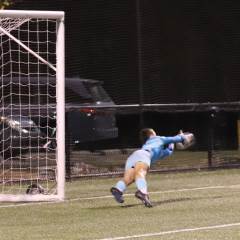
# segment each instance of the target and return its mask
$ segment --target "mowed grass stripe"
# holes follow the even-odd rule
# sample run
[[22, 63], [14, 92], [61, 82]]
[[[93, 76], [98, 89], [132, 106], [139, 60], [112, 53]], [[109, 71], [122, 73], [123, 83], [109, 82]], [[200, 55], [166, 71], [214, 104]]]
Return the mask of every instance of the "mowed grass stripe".
[[[37, 205], [52, 204], [56, 204], [74, 201], [78, 201], [95, 200], [110, 198], [114, 197], [111, 195], [103, 195], [105, 196], [86, 197], [82, 198], [66, 199], [65, 201], [47, 202], [41, 202], [35, 203], [37, 202], [22, 203], [16, 204], [4, 205], [0, 206], [0, 208], [18, 207], [25, 206]], [[217, 189], [240, 188], [240, 185], [238, 184], [234, 185], [224, 186], [208, 186], [195, 188], [177, 189], [162, 191], [149, 192], [149, 194], [156, 194], [175, 193], [180, 192], [197, 191], [213, 189]], [[131, 196], [131, 197], [135, 195], [133, 194], [129, 194], [131, 193], [123, 195], [126, 197]]]
[[[33, 240], [70, 240], [89, 240], [139, 235], [172, 231], [184, 229], [198, 228], [211, 226], [215, 226], [240, 222], [240, 217], [238, 213], [240, 209], [239, 201], [240, 197], [239, 185], [240, 179], [240, 169], [233, 170], [209, 171], [204, 172], [202, 171], [189, 173], [153, 174], [148, 176], [149, 188], [151, 192], [150, 196], [154, 206], [152, 209], [147, 208], [137, 199], [133, 195], [136, 189], [134, 184], [127, 190], [127, 196], [123, 205], [116, 203], [110, 194], [109, 189], [119, 178], [92, 179], [67, 182], [66, 187], [66, 195], [68, 199], [64, 202], [60, 203], [47, 203], [30, 205], [26, 204], [25, 207], [12, 207], [0, 208], [0, 230], [1, 240]], [[171, 240], [213, 239], [222, 240], [228, 239], [225, 231], [231, 236], [231, 240], [239, 240], [239, 228], [235, 227], [221, 228], [214, 230], [202, 231], [182, 232], [178, 234], [169, 234], [158, 236], [142, 237], [141, 240], [149, 239], [154, 240], [164, 239]]]
[[240, 222], [236, 223], [226, 224], [219, 225], [209, 226], [193, 228], [180, 229], [167, 231], [155, 233], [148, 233], [144, 234], [127, 236], [117, 237], [106, 238], [98, 239], [99, 240], [123, 240], [140, 238], [147, 237], [147, 238], [157, 236], [159, 236], [173, 234], [187, 232], [201, 231], [206, 230], [213, 230], [222, 228], [226, 228], [240, 226]]

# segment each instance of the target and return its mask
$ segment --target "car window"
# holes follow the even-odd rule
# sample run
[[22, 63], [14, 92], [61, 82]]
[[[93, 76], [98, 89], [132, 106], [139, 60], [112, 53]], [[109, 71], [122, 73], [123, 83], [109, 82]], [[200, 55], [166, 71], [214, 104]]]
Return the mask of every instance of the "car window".
[[[2, 80], [0, 88], [0, 99], [2, 103], [7, 103], [19, 105], [20, 104], [56, 104], [56, 83], [54, 77], [45, 78], [47, 77], [31, 77], [31, 79], [24, 77], [20, 78], [22, 79], [16, 78], [6, 79], [6, 78]], [[66, 103], [70, 104], [72, 103], [76, 104], [87, 103], [106, 102], [110, 102], [111, 100], [109, 96], [103, 88], [100, 82], [95, 80], [82, 80], [79, 78], [65, 78], [65, 99]], [[48, 82], [48, 84], [45, 83]]]
[[66, 79], [65, 86], [65, 97], [66, 103], [90, 103], [94, 102], [90, 92], [89, 91], [82, 82], [78, 79]]
[[84, 84], [86, 85], [94, 100], [96, 102], [100, 101], [101, 102], [107, 102], [111, 101], [110, 97], [109, 96], [100, 84], [100, 83], [98, 84]]

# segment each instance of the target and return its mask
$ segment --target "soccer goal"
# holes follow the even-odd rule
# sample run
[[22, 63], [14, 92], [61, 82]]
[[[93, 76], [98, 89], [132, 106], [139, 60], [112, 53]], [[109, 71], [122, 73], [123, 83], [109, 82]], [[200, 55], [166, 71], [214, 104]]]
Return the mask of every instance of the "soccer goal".
[[64, 66], [64, 12], [60, 11], [36, 11], [2, 10], [0, 14], [0, 136], [0, 201], [55, 201], [64, 199], [65, 171], [65, 125], [64, 84], [65, 79]]

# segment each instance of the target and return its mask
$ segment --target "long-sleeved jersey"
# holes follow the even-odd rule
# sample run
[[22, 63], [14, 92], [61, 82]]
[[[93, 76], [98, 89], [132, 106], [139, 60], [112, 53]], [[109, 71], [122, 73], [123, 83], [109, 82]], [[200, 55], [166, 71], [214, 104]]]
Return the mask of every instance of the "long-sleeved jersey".
[[150, 137], [142, 147], [142, 149], [150, 152], [151, 154], [151, 163], [153, 163], [158, 160], [162, 159], [167, 156], [171, 155], [173, 152], [173, 148], [168, 146], [170, 145], [168, 144], [176, 143], [184, 141], [183, 140], [182, 136], [178, 135], [172, 137], [156, 136]]

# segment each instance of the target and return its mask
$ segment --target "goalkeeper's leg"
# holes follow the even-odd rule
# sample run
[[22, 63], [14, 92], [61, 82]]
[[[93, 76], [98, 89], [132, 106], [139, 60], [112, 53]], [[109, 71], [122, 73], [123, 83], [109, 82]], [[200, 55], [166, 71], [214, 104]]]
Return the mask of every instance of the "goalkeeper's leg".
[[126, 169], [124, 175], [123, 179], [119, 180], [115, 186], [111, 188], [111, 192], [115, 199], [118, 203], [123, 203], [124, 201], [123, 194], [127, 187], [129, 185], [134, 182], [135, 173], [135, 169], [133, 168], [128, 168], [130, 169]]
[[152, 207], [152, 205], [149, 199], [149, 195], [148, 194], [146, 177], [149, 167], [146, 163], [142, 162], [137, 162], [135, 166], [135, 180], [137, 188], [138, 189], [136, 193], [135, 192], [135, 196], [143, 202], [146, 207]]
[[128, 157], [128, 158], [126, 162], [124, 176], [122, 180], [118, 181], [116, 185], [115, 186], [111, 188], [111, 192], [117, 202], [122, 203], [124, 202], [123, 195], [123, 194], [127, 187], [129, 185], [135, 181], [138, 190], [135, 195], [138, 198], [142, 200], [144, 204], [148, 207], [152, 206], [149, 200], [147, 190], [147, 186], [146, 179], [145, 179], [150, 163], [150, 154], [148, 153], [144, 150], [138, 150], [134, 152]]

